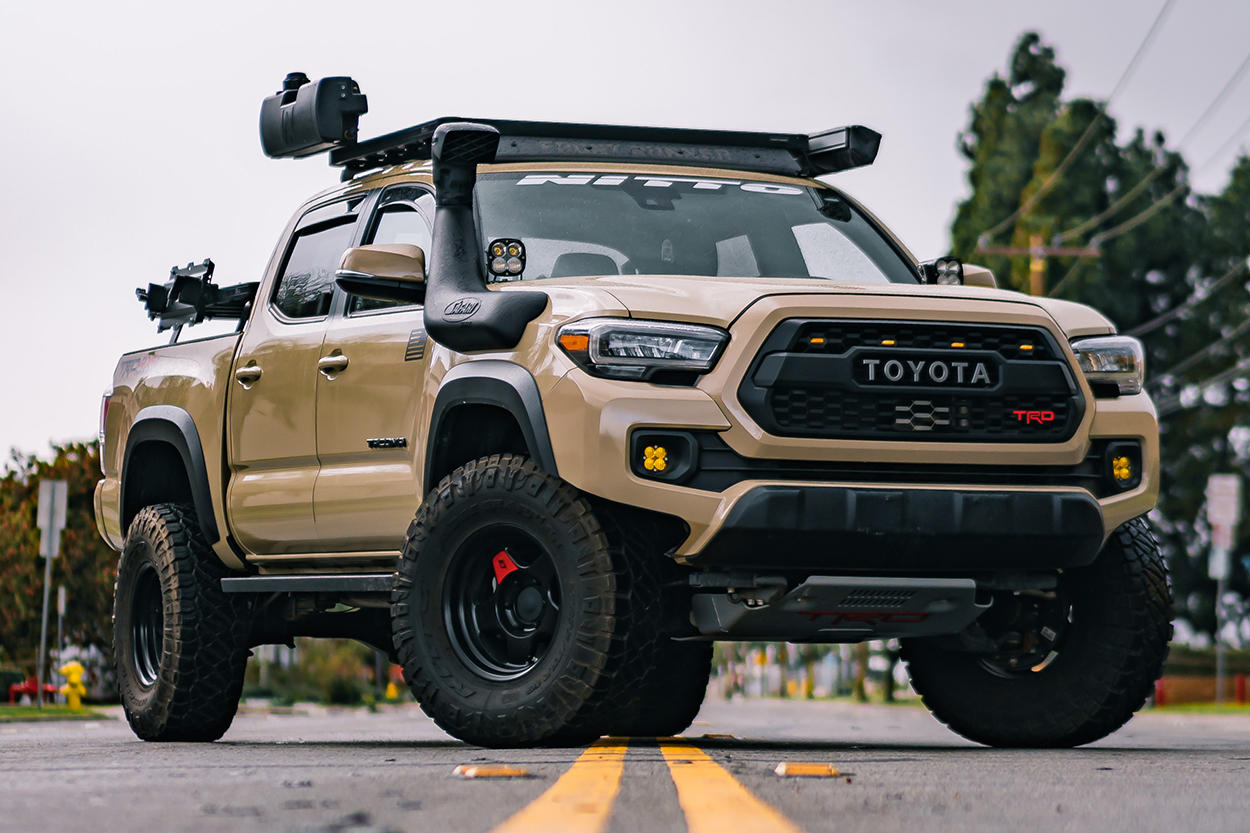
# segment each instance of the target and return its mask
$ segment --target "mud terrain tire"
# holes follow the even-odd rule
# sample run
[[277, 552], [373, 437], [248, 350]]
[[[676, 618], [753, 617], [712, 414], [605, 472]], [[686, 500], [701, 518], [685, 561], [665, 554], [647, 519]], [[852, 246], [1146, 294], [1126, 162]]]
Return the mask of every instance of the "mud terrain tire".
[[1172, 599], [1166, 565], [1147, 521], [1139, 517], [1120, 526], [1107, 542], [1093, 565], [1064, 574], [1072, 604], [1071, 621], [1056, 647], [1057, 655], [1042, 670], [1006, 676], [989, 671], [978, 655], [944, 650], [924, 640], [905, 640], [901, 656], [907, 662], [914, 688], [920, 693], [926, 706], [954, 731], [974, 741], [998, 747], [1071, 747], [1093, 742], [1119, 729], [1141, 708], [1162, 671], [1172, 631]]
[[164, 504], [144, 507], [130, 524], [120, 561], [115, 591], [114, 620], [114, 660], [121, 699], [130, 726], [139, 737], [148, 741], [211, 741], [219, 739], [231, 725], [242, 691], [250, 620], [245, 599], [221, 592], [220, 580], [229, 573], [204, 539], [194, 511], [190, 506]]
[[506, 454], [482, 458], [457, 469], [430, 493], [411, 524], [399, 559], [392, 601], [393, 636], [407, 683], [425, 712], [449, 733], [467, 742], [496, 748], [581, 744], [593, 739], [582, 722], [604, 695], [603, 675], [616, 626], [617, 577], [604, 535], [589, 505], [574, 488], [520, 456]]
[[604, 524], [621, 577], [617, 618], [619, 639], [615, 643], [609, 667], [609, 689], [591, 724], [596, 734], [618, 737], [665, 737], [679, 734], [690, 726], [701, 708], [710, 677], [713, 648], [711, 642], [674, 640], [675, 636], [691, 636], [689, 573], [660, 551], [645, 532], [645, 523], [635, 523], [627, 515], [618, 519], [608, 515]]

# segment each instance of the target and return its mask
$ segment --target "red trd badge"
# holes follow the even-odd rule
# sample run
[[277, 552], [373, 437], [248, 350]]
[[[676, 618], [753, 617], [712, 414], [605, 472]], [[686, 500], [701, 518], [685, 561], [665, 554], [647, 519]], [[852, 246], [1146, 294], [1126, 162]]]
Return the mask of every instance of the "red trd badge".
[[1055, 420], [1055, 412], [1051, 411], [1033, 410], [1015, 410], [1011, 413], [1016, 417], [1018, 421], [1028, 424], [1044, 424]]
[[500, 583], [510, 574], [519, 569], [506, 550], [502, 550], [492, 558], [492, 560], [497, 582]]

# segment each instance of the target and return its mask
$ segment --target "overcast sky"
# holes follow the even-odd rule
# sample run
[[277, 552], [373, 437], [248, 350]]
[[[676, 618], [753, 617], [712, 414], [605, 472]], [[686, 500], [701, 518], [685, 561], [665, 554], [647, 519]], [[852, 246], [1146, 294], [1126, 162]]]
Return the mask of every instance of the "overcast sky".
[[[1069, 72], [1067, 94], [1106, 97], [1162, 6], [1162, 0], [965, 0], [638, 2], [619, 3], [313, 2], [97, 2], [7, 3], [0, 14], [0, 288], [0, 354], [6, 358], [0, 422], [0, 448], [46, 453], [49, 442], [95, 436], [99, 398], [121, 353], [161, 342], [133, 294], [134, 287], [166, 279], [171, 265], [213, 257], [220, 284], [258, 280], [284, 223], [302, 200], [338, 180], [324, 159], [270, 161], [260, 152], [257, 123], [260, 103], [290, 71], [355, 77], [370, 100], [361, 135], [368, 137], [443, 115], [807, 132], [850, 123], [865, 123], [885, 135], [876, 165], [833, 179], [872, 208], [924, 259], [945, 253], [954, 205], [967, 193], [965, 164], [954, 148], [970, 106], [1024, 29], [1039, 29]], [[1182, 136], [1250, 52], [1250, 4], [1242, 0], [1176, 0], [1158, 38], [1111, 109], [1123, 137], [1137, 125]], [[1250, 79], [1245, 79], [1184, 151], [1194, 167], [1208, 158], [1250, 115]], [[1237, 151], [1234, 146], [1194, 181], [1200, 191], [1219, 190]]]

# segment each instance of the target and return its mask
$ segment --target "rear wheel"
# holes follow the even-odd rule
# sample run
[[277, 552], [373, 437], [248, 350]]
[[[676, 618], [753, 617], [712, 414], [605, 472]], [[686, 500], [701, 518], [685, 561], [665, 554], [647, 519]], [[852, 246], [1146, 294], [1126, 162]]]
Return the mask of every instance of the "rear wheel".
[[118, 571], [114, 612], [114, 661], [122, 701], [129, 724], [138, 736], [147, 741], [213, 741], [227, 731], [237, 710], [248, 652], [249, 613], [244, 599], [221, 592], [220, 580], [228, 573], [204, 539], [192, 507], [164, 504], [141, 509], [129, 528]]
[[934, 715], [965, 737], [988, 745], [1014, 747], [1069, 747], [1093, 742], [1119, 729], [1144, 703], [1161, 673], [1171, 636], [1172, 600], [1165, 561], [1145, 518], [1124, 523], [1112, 536], [1093, 565], [1063, 573], [1054, 591], [996, 595], [993, 607], [978, 621], [982, 639], [996, 646], [994, 650], [954, 651], [949, 640], [904, 640], [902, 650], [914, 686]]
[[574, 731], [603, 695], [602, 678], [615, 629], [616, 573], [597, 519], [576, 490], [519, 455], [495, 455], [459, 468], [426, 498], [409, 530], [399, 562], [392, 607], [394, 640], [407, 681], [423, 709], [445, 730], [466, 742], [493, 747], [517, 747], [592, 739], [584, 729]]

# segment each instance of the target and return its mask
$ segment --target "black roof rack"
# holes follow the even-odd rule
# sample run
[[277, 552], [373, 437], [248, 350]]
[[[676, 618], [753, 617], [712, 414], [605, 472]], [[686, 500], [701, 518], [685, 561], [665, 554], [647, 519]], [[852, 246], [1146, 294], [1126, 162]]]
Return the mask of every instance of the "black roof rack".
[[260, 125], [263, 151], [273, 158], [297, 158], [330, 151], [330, 164], [344, 169], [344, 179], [364, 170], [430, 158], [432, 138], [438, 126], [453, 122], [470, 122], [492, 126], [501, 134], [495, 162], [591, 160], [609, 162], [643, 162], [723, 168], [796, 176], [817, 176], [871, 164], [877, 156], [881, 135], [865, 126], [847, 126], [810, 135], [461, 118], [444, 117], [362, 142], [357, 141], [358, 118], [368, 111], [366, 96], [350, 77], [327, 77], [314, 82], [302, 73], [290, 73], [283, 82], [283, 88], [262, 102]]
[[497, 120], [476, 118], [444, 117], [355, 144], [343, 145], [330, 150], [330, 165], [344, 168], [345, 177], [364, 170], [430, 158], [430, 145], [435, 130], [444, 123], [469, 121], [491, 125], [502, 134], [495, 162], [590, 160], [608, 162], [645, 162], [735, 169], [792, 176], [816, 176], [871, 164], [879, 148], [880, 134], [863, 126], [849, 126], [810, 135], [692, 129]]

